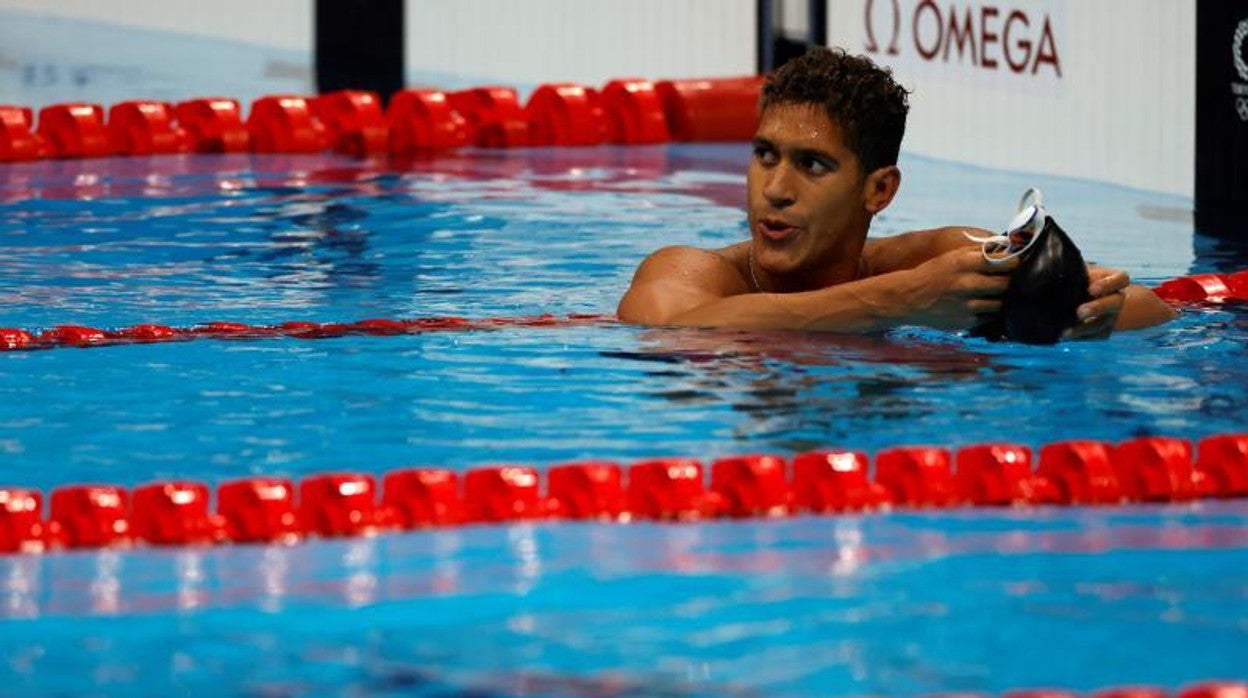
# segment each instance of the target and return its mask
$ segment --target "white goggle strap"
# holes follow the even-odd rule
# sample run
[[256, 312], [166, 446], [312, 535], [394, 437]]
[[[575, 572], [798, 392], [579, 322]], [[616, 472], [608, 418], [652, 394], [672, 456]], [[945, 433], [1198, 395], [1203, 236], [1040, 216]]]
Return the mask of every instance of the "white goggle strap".
[[[995, 263], [1001, 263], [1024, 254], [1036, 243], [1048, 220], [1048, 213], [1043, 207], [1043, 195], [1039, 189], [1031, 188], [1026, 191], [1020, 201], [1020, 210], [1011, 221], [1005, 234], [989, 236], [975, 236], [963, 230], [963, 234], [967, 239], [982, 244], [981, 253], [986, 260]], [[1020, 248], [1002, 255], [993, 254], [988, 250], [1008, 249], [1011, 244], [1010, 234], [1025, 230], [1030, 231], [1030, 236], [1026, 244]]]

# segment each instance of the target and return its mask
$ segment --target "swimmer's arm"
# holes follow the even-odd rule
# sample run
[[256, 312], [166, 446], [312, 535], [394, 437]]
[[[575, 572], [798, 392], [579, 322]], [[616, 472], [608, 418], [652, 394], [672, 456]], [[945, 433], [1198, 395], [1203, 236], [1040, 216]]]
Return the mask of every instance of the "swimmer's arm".
[[[1081, 322], [1068, 333], [1073, 338], [1088, 338], [1107, 335], [1111, 330], [1131, 330], [1159, 325], [1176, 317], [1178, 312], [1148, 288], [1131, 283], [1125, 272], [1089, 265], [1091, 299], [1076, 311]], [[863, 253], [869, 273], [876, 274], [912, 268], [946, 252], [979, 244], [967, 239], [963, 232], [980, 237], [994, 234], [986, 230], [964, 227], [946, 227], [929, 230], [917, 231], [884, 238], [868, 240]]]
[[655, 326], [707, 327], [750, 330], [809, 330], [860, 333], [883, 330], [895, 324], [889, 321], [888, 303], [874, 298], [870, 290], [850, 288], [848, 284], [818, 291], [784, 294], [742, 292], [726, 296], [719, 296], [699, 288], [663, 282], [648, 283], [644, 281], [634, 284], [619, 305], [618, 318], [627, 323]]
[[909, 232], [883, 238], [869, 238], [864, 245], [863, 256], [869, 276], [910, 269], [948, 252], [978, 245], [967, 239], [963, 232], [979, 237], [993, 235], [987, 230], [964, 227], [943, 227], [934, 229]]
[[872, 332], [906, 324], [918, 324], [957, 330], [972, 326], [1001, 308], [998, 297], [1004, 290], [1012, 265], [986, 265], [976, 249], [940, 257], [916, 269], [889, 273], [814, 291], [787, 294], [753, 293], [735, 266], [719, 255], [694, 248], [674, 247], [661, 250], [642, 263], [617, 311], [623, 322], [646, 325], [695, 326], [761, 330], [780, 329], [840, 332]]
[[1128, 275], [1122, 271], [1089, 265], [1089, 295], [1093, 298], [1080, 306], [1076, 312], [1079, 322], [1067, 331], [1066, 336], [1073, 339], [1088, 339], [1105, 337], [1112, 331], [1140, 329], [1161, 324], [1177, 317], [1177, 312], [1150, 289], [1131, 283]]
[[1124, 289], [1125, 298], [1123, 308], [1117, 317], [1114, 330], [1130, 330], [1155, 326], [1174, 319], [1179, 313], [1150, 289], [1139, 285], [1133, 284]]

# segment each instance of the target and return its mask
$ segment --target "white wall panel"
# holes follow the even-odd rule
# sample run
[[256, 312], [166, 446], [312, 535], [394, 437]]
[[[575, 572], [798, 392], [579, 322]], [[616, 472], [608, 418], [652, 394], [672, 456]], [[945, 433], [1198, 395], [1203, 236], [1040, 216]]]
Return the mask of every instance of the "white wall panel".
[[[794, 2], [790, 0], [779, 2], [779, 15], [777, 23], [777, 27], [782, 34], [791, 39], [805, 41], [809, 32], [809, 9], [804, 2]], [[813, 2], [819, 0], [809, 0]]]
[[454, 88], [491, 82], [522, 87], [562, 80], [598, 86], [610, 78], [634, 76], [653, 78], [698, 77], [750, 74], [756, 71], [755, 0], [444, 0], [408, 0], [406, 7], [407, 40], [406, 65], [409, 83]]
[[[903, 85], [914, 89], [905, 150], [985, 166], [1084, 177], [1188, 196], [1193, 193], [1195, 105], [1195, 3], [1185, 0], [1022, 0], [995, 2], [970, 0], [828, 0], [829, 42], [892, 66]], [[1060, 77], [1051, 62], [1031, 63], [1019, 73], [1009, 68], [1006, 57], [1023, 64], [1020, 37], [1038, 43], [1047, 19]], [[960, 29], [969, 11], [978, 45], [978, 63], [971, 61], [969, 41], [964, 39], [960, 58], [956, 42], [948, 42], [951, 11]], [[988, 29], [990, 57], [998, 62], [996, 69], [983, 66], [981, 25]], [[942, 32], [950, 49], [927, 59], [919, 53], [939, 47]], [[1028, 20], [1014, 19], [1008, 44], [1004, 37], [1005, 24], [1015, 11]], [[868, 52], [873, 34], [877, 51]]]
[[296, 50], [311, 50], [313, 35], [313, 0], [0, 0], [0, 9], [20, 10], [28, 13], [79, 20], [95, 21], [127, 27], [186, 33], [208, 38], [222, 39]]
[[173, 101], [201, 96], [231, 96], [245, 103], [269, 93], [308, 93], [313, 91], [313, 8], [311, 0], [217, 0], [210, 3], [191, 0], [0, 0], [0, 102], [38, 107], [56, 102], [85, 101], [107, 104], [137, 98]]

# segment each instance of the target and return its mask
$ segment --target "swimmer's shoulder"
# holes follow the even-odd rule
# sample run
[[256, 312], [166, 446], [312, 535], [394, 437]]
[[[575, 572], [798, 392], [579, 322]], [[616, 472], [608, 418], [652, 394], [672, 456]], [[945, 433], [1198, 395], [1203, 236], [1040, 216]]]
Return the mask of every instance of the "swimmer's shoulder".
[[882, 237], [868, 237], [863, 246], [860, 277], [877, 275], [912, 268], [944, 253], [976, 244], [965, 237], [967, 232], [979, 237], [993, 234], [976, 228], [961, 226], [947, 226], [937, 228], [904, 232]]
[[734, 256], [738, 254], [731, 247], [718, 250], [710, 250], [687, 246], [673, 246], [660, 249], [645, 259], [638, 268], [627, 291], [621, 299], [616, 314], [625, 322], [650, 325], [662, 324], [683, 312], [716, 299], [748, 293], [750, 289], [742, 270], [734, 262]]
[[715, 290], [728, 295], [748, 292], [748, 242], [717, 249], [709, 249], [679, 245], [664, 247], [650, 254], [638, 268], [632, 284], [660, 282], [693, 285]]

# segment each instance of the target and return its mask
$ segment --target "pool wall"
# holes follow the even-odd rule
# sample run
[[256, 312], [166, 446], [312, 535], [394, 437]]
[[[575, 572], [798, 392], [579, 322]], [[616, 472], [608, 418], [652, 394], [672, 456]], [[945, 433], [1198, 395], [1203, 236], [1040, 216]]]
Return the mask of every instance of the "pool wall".
[[[916, 153], [982, 166], [1088, 178], [1192, 197], [1195, 177], [1197, 3], [1173, 0], [1142, 3], [1120, 0], [1087, 3], [1052, 0], [989, 2], [977, 0], [826, 0], [826, 43], [869, 55], [892, 68], [915, 95], [906, 148]], [[0, 0], [0, 35], [6, 48], [0, 67], [0, 102], [36, 107], [71, 100], [106, 102], [140, 98], [175, 100], [219, 94], [248, 101], [267, 93], [314, 92], [315, 2], [300, 0], [256, 4], [233, 0], [208, 6], [147, 2], [111, 3], [81, 0], [50, 5], [29, 0]], [[572, 0], [536, 0], [526, 3], [406, 1], [404, 64], [407, 85], [452, 89], [494, 83], [518, 87], [522, 96], [541, 82], [570, 81], [596, 86], [619, 76], [658, 79], [752, 74], [760, 67], [759, 21], [770, 10], [777, 34], [789, 36], [808, 30], [798, 4], [743, 0], [698, 0], [583, 3]]]
[[[65, 101], [109, 102], [149, 97], [173, 101], [220, 94], [248, 101], [267, 93], [307, 94], [314, 91], [315, 1], [303, 0], [258, 3], [230, 0], [204, 5], [188, 3], [68, 1], [52, 4], [29, 0], [0, 0], [0, 39], [5, 47], [0, 65], [0, 104], [21, 104], [34, 107]], [[751, 74], [756, 71], [756, 0], [637, 0], [633, 2], [570, 2], [566, 0], [441, 2], [409, 0], [404, 10], [406, 84], [452, 89], [496, 82], [519, 88], [523, 94], [540, 83], [553, 80], [598, 83], [617, 77], [675, 78]]]
[[261, 3], [228, 0], [206, 4], [183, 2], [95, 2], [84, 0], [51, 3], [17, 0], [2, 0], [0, 10], [0, 104], [17, 104], [35, 107], [74, 101], [106, 103], [138, 98], [176, 101], [204, 95], [226, 95], [247, 101], [268, 93], [307, 94], [315, 89], [312, 62], [312, 4], [306, 0], [277, 0]]

